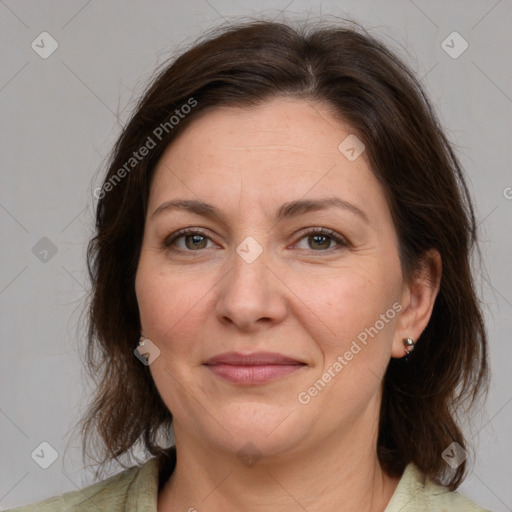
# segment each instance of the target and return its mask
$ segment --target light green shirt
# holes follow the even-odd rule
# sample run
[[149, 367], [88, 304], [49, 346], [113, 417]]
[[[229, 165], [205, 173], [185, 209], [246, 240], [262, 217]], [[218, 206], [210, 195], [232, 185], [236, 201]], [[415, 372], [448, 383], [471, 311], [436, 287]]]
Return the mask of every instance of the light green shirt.
[[[164, 462], [156, 457], [148, 460], [145, 464], [127, 469], [107, 479], [79, 490], [66, 493], [38, 503], [17, 508], [6, 512], [157, 512], [157, 502], [160, 473]], [[406, 467], [397, 487], [384, 512], [490, 512], [456, 492], [450, 492], [444, 487], [438, 485], [426, 478], [412, 462]], [[203, 510], [199, 503], [191, 504], [190, 510]]]

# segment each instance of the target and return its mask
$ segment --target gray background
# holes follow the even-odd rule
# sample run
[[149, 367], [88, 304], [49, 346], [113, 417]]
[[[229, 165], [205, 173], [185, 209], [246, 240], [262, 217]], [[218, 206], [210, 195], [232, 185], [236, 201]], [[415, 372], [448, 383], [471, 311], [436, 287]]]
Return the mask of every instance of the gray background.
[[[78, 488], [92, 482], [91, 473], [82, 467], [79, 437], [71, 428], [85, 408], [91, 388], [83, 374], [79, 351], [84, 336], [79, 321], [88, 287], [85, 266], [85, 247], [92, 230], [93, 188], [99, 185], [104, 162], [133, 104], [155, 67], [208, 29], [235, 16], [257, 16], [259, 12], [276, 19], [325, 18], [327, 14], [355, 19], [397, 50], [421, 78], [466, 169], [478, 211], [485, 270], [478, 275], [489, 331], [493, 380], [486, 409], [478, 410], [472, 434], [477, 454], [473, 474], [459, 490], [493, 511], [512, 511], [512, 379], [510, 369], [512, 358], [512, 290], [511, 259], [512, 183], [510, 149], [512, 130], [512, 77], [510, 59], [512, 44], [512, 1], [450, 1], [402, 0], [390, 2], [341, 0], [324, 2], [193, 0], [186, 2], [156, 1], [30, 1], [0, 0], [1, 65], [0, 70], [1, 175], [0, 222], [2, 233], [0, 291], [1, 322], [0, 469], [0, 507], [8, 508]], [[42, 59], [30, 46], [43, 31], [50, 33], [60, 46], [48, 59]], [[44, 440], [58, 452], [58, 459], [45, 471], [30, 456]], [[470, 46], [457, 58], [450, 57], [441, 44], [455, 30]], [[454, 40], [454, 50], [460, 49], [461, 40]]]

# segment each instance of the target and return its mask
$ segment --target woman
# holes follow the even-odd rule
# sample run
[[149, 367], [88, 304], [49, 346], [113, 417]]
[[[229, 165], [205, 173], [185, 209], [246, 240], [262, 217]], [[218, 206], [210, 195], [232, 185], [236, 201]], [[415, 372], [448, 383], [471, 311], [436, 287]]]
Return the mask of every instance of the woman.
[[95, 485], [17, 510], [202, 511], [236, 510], [453, 511], [485, 510], [456, 492], [467, 471], [467, 443], [455, 418], [458, 409], [477, 400], [488, 381], [486, 337], [469, 263], [477, 227], [461, 168], [417, 80], [387, 48], [358, 29], [338, 27], [297, 29], [278, 23], [255, 22], [223, 30], [199, 43], [166, 67], [149, 88], [117, 143], [102, 188], [97, 190], [97, 232], [88, 249], [92, 290], [88, 354], [90, 367], [102, 375], [97, 393], [84, 422], [84, 448], [100, 434], [99, 457], [103, 464], [129, 453], [140, 443], [154, 457]]

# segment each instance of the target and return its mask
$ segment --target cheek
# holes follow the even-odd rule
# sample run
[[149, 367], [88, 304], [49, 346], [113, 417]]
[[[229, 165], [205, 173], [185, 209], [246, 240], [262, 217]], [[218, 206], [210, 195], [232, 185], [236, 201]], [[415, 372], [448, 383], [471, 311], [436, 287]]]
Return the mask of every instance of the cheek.
[[[308, 297], [304, 302], [304, 315], [308, 314], [311, 320], [305, 322], [306, 326], [318, 324], [314, 317], [322, 320], [323, 327], [321, 332], [326, 334], [316, 340], [323, 352], [339, 352], [361, 333], [377, 325], [380, 335], [389, 337], [394, 325], [395, 312], [391, 307], [399, 299], [400, 281], [399, 273], [389, 269], [383, 269], [378, 266], [364, 265], [343, 268], [324, 276], [307, 276], [303, 274], [297, 279], [294, 287], [299, 297]], [[381, 315], [385, 315], [385, 322], [382, 326]], [[391, 309], [390, 313], [386, 317], [386, 312]]]
[[[365, 407], [378, 390], [383, 376], [389, 363], [396, 321], [400, 307], [399, 298], [399, 285], [386, 273], [371, 274], [367, 273], [348, 272], [345, 277], [333, 280], [327, 291], [330, 298], [322, 302], [322, 296], [317, 290], [311, 299], [317, 302], [316, 311], [322, 312], [330, 329], [327, 335], [314, 338], [322, 355], [321, 363], [315, 373], [315, 378], [311, 380], [311, 386], [322, 389], [322, 399], [318, 401], [318, 406], [322, 403], [334, 404], [347, 411]], [[326, 383], [324, 392], [322, 383], [315, 385], [320, 381]]]
[[189, 274], [181, 273], [175, 269], [169, 269], [152, 255], [149, 257], [140, 261], [136, 279], [136, 293], [139, 309], [143, 334], [159, 347], [162, 353], [172, 353], [172, 357], [162, 358], [168, 366], [176, 366], [183, 357], [195, 359], [201, 349], [201, 339], [205, 336], [201, 329], [204, 324], [205, 309], [209, 298], [207, 292], [212, 289], [213, 284], [206, 275], [194, 277]]
[[201, 360], [201, 352], [204, 348], [204, 318], [206, 303], [205, 293], [212, 287], [202, 279], [193, 279], [175, 271], [165, 271], [159, 262], [158, 266], [149, 260], [140, 262], [136, 280], [136, 292], [140, 313], [142, 332], [160, 349], [160, 355], [149, 367], [155, 385], [163, 401], [175, 417], [191, 416], [191, 408], [196, 408], [197, 403], [190, 399], [191, 390], [200, 397], [207, 396], [209, 391], [195, 373], [196, 368]]
[[141, 259], [136, 278], [136, 293], [140, 314], [143, 333], [155, 343], [160, 344], [165, 340], [166, 334], [171, 333], [177, 321], [185, 315], [187, 304], [187, 288], [178, 283], [174, 283], [166, 273]]

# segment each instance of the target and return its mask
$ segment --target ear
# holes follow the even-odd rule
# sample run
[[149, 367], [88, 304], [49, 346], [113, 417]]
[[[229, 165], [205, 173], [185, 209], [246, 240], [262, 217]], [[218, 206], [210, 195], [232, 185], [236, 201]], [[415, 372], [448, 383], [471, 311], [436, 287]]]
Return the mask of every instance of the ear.
[[442, 267], [441, 256], [437, 250], [433, 249], [426, 252], [421, 261], [420, 267], [403, 287], [401, 298], [402, 310], [396, 324], [395, 333], [392, 347], [391, 356], [395, 358], [400, 358], [406, 355], [402, 339], [411, 338], [417, 343], [421, 343], [420, 336], [428, 324], [440, 286]]

